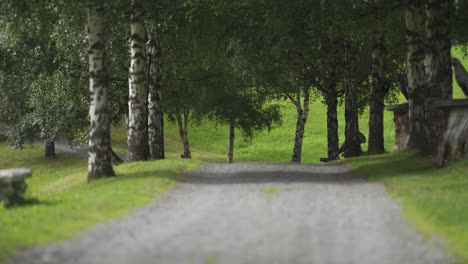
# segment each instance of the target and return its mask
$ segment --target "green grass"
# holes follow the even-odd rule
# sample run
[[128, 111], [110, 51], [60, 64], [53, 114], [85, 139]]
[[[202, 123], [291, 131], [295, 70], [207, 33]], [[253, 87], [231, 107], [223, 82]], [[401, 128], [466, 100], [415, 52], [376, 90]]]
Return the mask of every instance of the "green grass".
[[395, 154], [390, 154], [378, 156], [371, 156], [345, 160], [344, 163], [351, 165], [360, 174], [375, 182], [382, 182], [393, 197], [401, 202], [404, 214], [416, 228], [428, 237], [434, 234], [440, 235], [446, 243], [447, 250], [457, 256], [464, 263], [468, 263], [468, 179], [467, 175], [468, 169], [468, 161], [462, 161], [452, 164], [449, 168], [439, 169], [434, 167], [434, 157], [423, 158], [410, 152]]
[[[281, 102], [281, 111], [284, 120], [281, 125], [275, 127], [270, 131], [263, 131], [257, 134], [250, 142], [242, 139], [240, 131], [236, 131], [234, 158], [235, 162], [246, 161], [260, 161], [289, 162], [291, 159], [294, 140], [296, 120], [296, 109], [290, 102]], [[200, 124], [193, 124], [189, 126], [189, 140], [191, 145], [192, 157], [207, 162], [225, 162], [226, 158], [228, 139], [228, 127], [206, 120]], [[321, 157], [327, 157], [326, 118], [326, 107], [320, 102], [313, 102], [310, 107], [310, 115], [306, 126], [303, 144], [302, 161], [306, 163], [317, 163]], [[179, 158], [184, 149], [179, 137], [177, 125], [166, 121], [165, 134], [165, 145], [168, 158]], [[126, 153], [126, 131], [124, 125], [112, 126], [112, 142], [114, 150]], [[387, 150], [391, 150], [394, 140], [393, 114], [386, 111], [384, 116], [385, 120], [385, 146]], [[340, 141], [344, 142], [344, 108], [339, 107], [339, 123]], [[368, 110], [359, 119], [361, 131], [366, 135], [368, 134]], [[363, 144], [363, 148], [367, 149], [367, 144]]]
[[36, 146], [31, 146], [21, 151], [11, 150], [3, 141], [0, 145], [0, 169], [12, 167], [28, 167], [33, 169], [33, 177], [27, 181], [30, 186], [27, 192], [27, 204], [9, 209], [0, 208], [0, 261], [10, 255], [19, 248], [59, 240], [68, 239], [78, 232], [95, 224], [127, 213], [133, 208], [144, 205], [166, 191], [176, 183], [178, 175], [185, 170], [194, 168], [200, 161], [178, 159], [149, 162], [140, 162], [125, 164], [115, 168], [117, 177], [96, 181], [90, 184], [86, 184], [86, 161], [65, 155], [59, 155], [55, 158], [50, 159], [43, 157], [43, 148]]

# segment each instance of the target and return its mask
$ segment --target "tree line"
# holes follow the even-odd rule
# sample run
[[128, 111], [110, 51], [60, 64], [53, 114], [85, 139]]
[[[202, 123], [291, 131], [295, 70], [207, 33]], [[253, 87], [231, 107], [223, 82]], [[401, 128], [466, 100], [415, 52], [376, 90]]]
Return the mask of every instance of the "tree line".
[[[443, 114], [434, 107], [434, 100], [452, 97], [451, 46], [466, 44], [468, 1], [420, 0], [391, 1], [375, 0], [308, 0], [274, 1], [261, 0], [219, 1], [195, 0], [92, 0], [84, 1], [46, 0], [42, 1], [4, 0], [0, 5], [0, 120], [10, 125], [9, 140], [12, 145], [19, 147], [38, 138], [46, 141], [47, 153], [53, 156], [53, 142], [61, 136], [89, 143], [89, 179], [113, 175], [110, 134], [111, 124], [125, 123], [127, 127], [127, 160], [132, 161], [164, 158], [164, 116], [177, 124], [183, 148], [182, 158], [191, 158], [188, 124], [209, 119], [229, 127], [228, 161], [233, 162], [234, 131], [237, 127], [247, 139], [258, 131], [270, 128], [281, 121], [279, 104], [286, 100], [298, 112], [291, 161], [301, 162], [302, 144], [310, 111], [309, 105], [312, 100], [321, 100], [327, 107], [327, 161], [336, 160], [342, 152], [345, 157], [361, 156], [363, 139], [357, 118], [369, 107], [369, 154], [384, 153], [383, 116], [385, 103], [396, 103], [401, 82], [407, 84], [410, 124], [410, 135], [408, 146], [424, 153], [434, 153], [446, 126]], [[341, 103], [345, 109], [345, 143], [340, 147], [337, 112]]]

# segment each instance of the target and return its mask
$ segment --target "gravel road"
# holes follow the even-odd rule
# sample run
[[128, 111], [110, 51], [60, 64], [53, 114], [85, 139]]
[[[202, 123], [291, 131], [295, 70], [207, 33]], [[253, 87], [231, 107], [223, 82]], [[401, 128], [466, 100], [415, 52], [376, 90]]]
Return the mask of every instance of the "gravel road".
[[232, 164], [204, 164], [189, 175], [170, 192], [149, 206], [137, 209], [131, 214], [104, 224], [100, 224], [69, 241], [27, 249], [10, 259], [10, 263], [54, 263], [67, 264], [76, 263], [91, 264], [149, 263], [213, 264], [224, 263], [241, 264], [246, 263], [259, 264], [290, 263], [325, 264], [331, 263], [355, 264], [409, 264], [450, 263], [451, 259], [432, 242], [423, 242], [421, 236], [409, 228], [402, 216], [398, 203], [390, 199], [382, 185], [367, 182], [352, 174], [347, 167], [334, 164], [308, 165], [253, 163]]

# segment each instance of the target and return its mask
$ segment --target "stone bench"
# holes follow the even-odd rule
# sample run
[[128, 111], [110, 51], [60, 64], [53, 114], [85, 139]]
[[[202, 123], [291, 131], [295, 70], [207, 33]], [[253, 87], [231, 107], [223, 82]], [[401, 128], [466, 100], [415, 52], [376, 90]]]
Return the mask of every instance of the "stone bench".
[[22, 168], [15, 169], [0, 170], [0, 202], [3, 202], [6, 207], [10, 206], [16, 203], [24, 201], [24, 195], [26, 191], [27, 187], [25, 180], [30, 177], [31, 177], [32, 173], [30, 169]]

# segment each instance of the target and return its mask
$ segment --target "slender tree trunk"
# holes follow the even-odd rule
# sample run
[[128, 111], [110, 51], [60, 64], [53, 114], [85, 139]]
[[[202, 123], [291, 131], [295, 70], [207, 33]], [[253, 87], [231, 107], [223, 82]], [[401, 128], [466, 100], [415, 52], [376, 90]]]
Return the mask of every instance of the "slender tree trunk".
[[424, 1], [420, 0], [408, 0], [406, 10], [406, 30], [407, 52], [407, 66], [408, 70], [407, 75], [408, 82], [409, 108], [409, 138], [407, 147], [411, 149], [423, 150], [428, 142], [427, 141], [428, 136], [425, 129], [425, 115], [426, 111], [425, 102], [425, 92], [424, 88], [425, 84], [424, 57], [425, 57], [423, 35], [423, 21], [424, 15], [423, 13]]
[[332, 81], [328, 88], [327, 103], [327, 133], [328, 155], [328, 161], [336, 160], [338, 157], [339, 142], [338, 123], [337, 113], [338, 97], [336, 87], [336, 81]]
[[384, 152], [384, 138], [383, 134], [384, 128], [383, 122], [384, 116], [384, 105], [385, 91], [384, 84], [385, 86], [384, 77], [384, 61], [386, 54], [384, 35], [383, 18], [377, 12], [378, 20], [373, 35], [372, 67], [372, 79], [373, 83], [371, 88], [369, 128], [369, 139], [368, 150], [369, 154], [380, 154]]
[[144, 11], [142, 5], [143, 0], [132, 0], [131, 5], [131, 40], [130, 44], [131, 48], [131, 63], [129, 71], [129, 120], [128, 139], [127, 137], [128, 148], [127, 159], [130, 161], [147, 160], [147, 122], [146, 95], [145, 82], [146, 78], [145, 71], [145, 45], [144, 40], [145, 36], [144, 15]]
[[355, 61], [354, 56], [351, 49], [351, 45], [348, 41], [345, 44], [345, 56], [344, 60], [345, 66], [345, 132], [345, 142], [344, 157], [351, 157], [360, 156], [361, 152], [359, 137], [358, 112], [357, 105], [355, 81], [353, 76], [355, 68], [354, 69]]
[[235, 124], [233, 120], [232, 119], [229, 123], [229, 138], [227, 155], [227, 159], [228, 163], [233, 163], [234, 144], [235, 130]]
[[104, 40], [105, 30], [104, 9], [103, 0], [93, 0], [89, 2], [88, 19], [87, 28], [88, 26], [88, 45], [89, 75], [90, 107], [89, 111], [90, 117], [89, 147], [88, 170], [88, 181], [98, 178], [115, 175], [112, 166], [111, 156], [110, 127], [110, 123], [107, 104], [107, 97], [108, 93], [107, 88], [108, 83], [106, 62], [105, 39]]
[[180, 137], [183, 144], [184, 151], [182, 155], [181, 154], [181, 158], [191, 158], [190, 143], [189, 145], [188, 134], [188, 124], [189, 112], [185, 110], [183, 114], [179, 113], [176, 114], [176, 118], [178, 123]]
[[54, 141], [46, 141], [45, 144], [45, 157], [54, 157], [56, 156], [55, 147]]
[[446, 112], [436, 109], [433, 102], [439, 99], [452, 99], [452, 77], [450, 27], [450, 1], [444, 0], [428, 0], [426, 6], [426, 27], [427, 43], [428, 47], [426, 59], [426, 69], [428, 96], [426, 103], [426, 116], [427, 124], [426, 128], [427, 141], [423, 150], [424, 152], [429, 154], [436, 153], [447, 126], [448, 117]]
[[303, 139], [305, 131], [305, 126], [308, 118], [309, 110], [310, 94], [308, 85], [303, 86], [303, 93], [304, 97], [303, 104], [303, 108], [301, 107], [300, 100], [300, 92], [296, 100], [297, 116], [296, 131], [292, 158], [292, 162], [300, 163], [302, 156], [302, 151]]
[[148, 120], [149, 141], [150, 159], [165, 159], [164, 142], [164, 121], [162, 104], [161, 93], [162, 89], [161, 72], [161, 61], [162, 55], [159, 43], [159, 39], [155, 39], [155, 43], [156, 45], [154, 58], [150, 62], [150, 81], [149, 115]]

